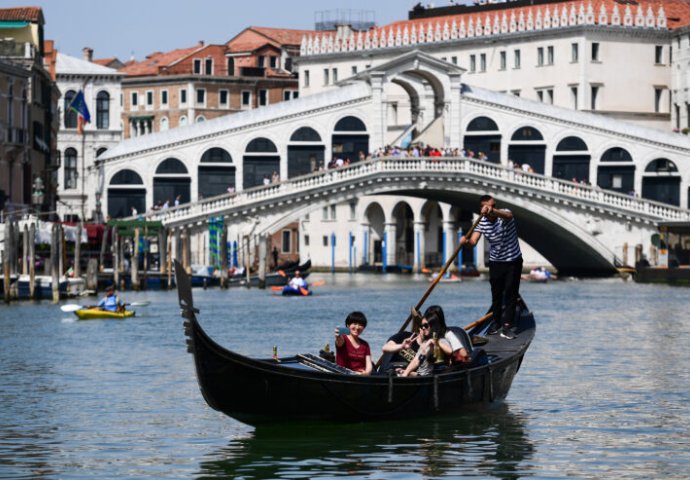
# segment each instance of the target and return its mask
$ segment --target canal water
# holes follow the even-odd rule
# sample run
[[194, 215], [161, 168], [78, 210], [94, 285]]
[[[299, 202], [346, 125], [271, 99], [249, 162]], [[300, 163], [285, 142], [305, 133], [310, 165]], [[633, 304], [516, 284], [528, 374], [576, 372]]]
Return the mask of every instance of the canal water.
[[[521, 292], [537, 318], [537, 334], [506, 401], [492, 408], [451, 417], [354, 425], [322, 424], [253, 429], [210, 409], [201, 397], [185, 342], [175, 292], [122, 293], [127, 302], [150, 301], [150, 306], [137, 308], [137, 317], [125, 320], [79, 321], [50, 303], [0, 305], [0, 478], [63, 479], [120, 478], [332, 478], [344, 476], [372, 479], [438, 478], [689, 478], [690, 462], [690, 290], [663, 286], [641, 285], [612, 279], [523, 284]], [[370, 320], [364, 336], [376, 350], [398, 328], [429, 285], [424, 278], [343, 274], [319, 277], [327, 281], [310, 298], [283, 298], [263, 289], [194, 290], [202, 324], [218, 343], [248, 355], [268, 357], [276, 344], [280, 355], [317, 351], [332, 339], [332, 332], [354, 308], [364, 311]], [[443, 305], [450, 323], [465, 325], [485, 314], [490, 298], [488, 281], [440, 284], [426, 303]]]

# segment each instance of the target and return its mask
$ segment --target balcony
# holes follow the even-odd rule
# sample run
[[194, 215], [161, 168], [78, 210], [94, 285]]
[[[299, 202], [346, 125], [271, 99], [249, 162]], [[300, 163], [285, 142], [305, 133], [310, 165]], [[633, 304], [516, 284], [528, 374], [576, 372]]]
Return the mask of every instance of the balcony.
[[35, 56], [35, 48], [33, 44], [29, 42], [17, 42], [12, 39], [0, 39], [0, 58], [22, 58], [33, 59]]
[[13, 145], [25, 145], [27, 137], [26, 129], [19, 128], [15, 127], [8, 127], [7, 132], [6, 143]]
[[265, 67], [240, 67], [240, 76], [247, 77], [265, 77]]

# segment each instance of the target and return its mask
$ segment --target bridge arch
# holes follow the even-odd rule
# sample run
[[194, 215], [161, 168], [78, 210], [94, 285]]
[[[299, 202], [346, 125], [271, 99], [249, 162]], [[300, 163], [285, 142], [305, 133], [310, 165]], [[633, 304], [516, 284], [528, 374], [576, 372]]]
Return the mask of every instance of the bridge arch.
[[390, 224], [395, 227], [388, 237], [389, 244], [389, 264], [414, 265], [414, 225], [415, 221], [413, 208], [407, 200], [399, 200], [393, 207], [391, 213], [391, 219]]
[[616, 191], [623, 193], [629, 193], [635, 191], [635, 165], [632, 156], [628, 150], [619, 146], [609, 146], [600, 156], [597, 168], [597, 184], [600, 188]]
[[266, 137], [256, 137], [248, 141], [244, 149], [243, 162], [243, 188], [245, 189], [265, 184], [267, 179], [270, 181], [274, 172], [280, 172], [280, 157], [278, 149], [274, 141]]
[[363, 241], [364, 245], [363, 252], [363, 264], [368, 265], [374, 265], [383, 263], [384, 244], [385, 232], [386, 218], [384, 210], [380, 203], [376, 201], [373, 201], [366, 206], [364, 213], [364, 237]]
[[541, 131], [532, 125], [523, 125], [516, 128], [512, 133], [508, 147], [508, 159], [512, 161], [515, 165], [521, 165], [528, 164], [536, 173], [545, 174], [546, 142]]
[[224, 194], [236, 188], [236, 168], [231, 155], [228, 151], [220, 147], [211, 147], [202, 154], [198, 167], [198, 198], [204, 198]]
[[309, 126], [302, 126], [292, 131], [287, 148], [287, 176], [290, 178], [318, 171], [318, 169], [324, 167], [325, 153], [325, 145], [321, 135], [316, 129]]
[[497, 123], [491, 118], [485, 115], [478, 115], [469, 121], [464, 132], [464, 148], [466, 152], [474, 152], [474, 156], [479, 157], [481, 152], [485, 154], [488, 160], [493, 163], [501, 163], [501, 141], [502, 137]]
[[362, 119], [354, 115], [347, 115], [339, 118], [335, 123], [332, 129], [332, 160], [339, 158], [345, 160], [349, 159], [352, 164], [359, 160], [359, 153], [362, 152], [366, 155], [369, 151], [369, 138], [370, 138], [366, 124]]
[[553, 171], [552, 176], [561, 179], [590, 182], [590, 164], [591, 156], [588, 145], [582, 138], [572, 135], [568, 135], [558, 141], [553, 155], [552, 166]]
[[116, 171], [108, 181], [107, 198], [107, 214], [112, 218], [120, 218], [132, 215], [132, 206], [140, 213], [144, 213], [146, 209], [146, 190], [141, 175], [131, 168], [127, 168]]
[[676, 206], [680, 206], [680, 189], [681, 177], [679, 173], [677, 165], [671, 160], [667, 158], [657, 158], [647, 163], [642, 178], [642, 197], [647, 199], [654, 200]]

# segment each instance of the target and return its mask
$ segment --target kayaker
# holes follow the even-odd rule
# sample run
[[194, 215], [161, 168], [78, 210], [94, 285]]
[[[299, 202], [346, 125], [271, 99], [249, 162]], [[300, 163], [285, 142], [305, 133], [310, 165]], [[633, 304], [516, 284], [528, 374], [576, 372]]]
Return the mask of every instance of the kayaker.
[[115, 312], [120, 312], [124, 311], [124, 305], [120, 302], [119, 297], [115, 294], [115, 289], [112, 285], [105, 288], [105, 292], [106, 296], [102, 299], [100, 301], [97, 306], [103, 310]]
[[288, 285], [293, 289], [295, 290], [299, 290], [302, 288], [306, 288], [307, 284], [305, 279], [301, 277], [301, 274], [299, 270], [296, 270], [293, 278], [290, 280]]

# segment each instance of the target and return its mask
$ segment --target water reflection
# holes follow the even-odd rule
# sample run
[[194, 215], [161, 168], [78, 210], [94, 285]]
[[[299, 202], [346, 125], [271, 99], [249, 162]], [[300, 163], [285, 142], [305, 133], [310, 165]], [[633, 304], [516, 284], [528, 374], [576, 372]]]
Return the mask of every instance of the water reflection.
[[509, 479], [516, 479], [529, 473], [534, 447], [525, 430], [525, 417], [511, 413], [504, 404], [493, 410], [469, 413], [465, 415], [398, 422], [387, 422], [347, 425], [321, 424], [303, 424], [259, 428], [243, 437], [234, 439], [227, 446], [212, 454], [200, 464], [199, 478], [218, 478], [223, 477], [249, 479], [272, 478], [321, 478], [346, 475], [368, 476], [376, 472], [376, 478], [399, 478], [401, 474], [428, 477], [475, 475]]

